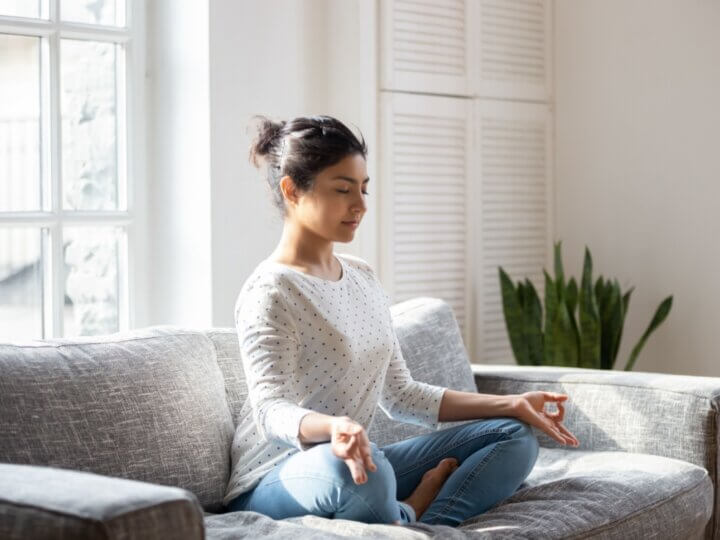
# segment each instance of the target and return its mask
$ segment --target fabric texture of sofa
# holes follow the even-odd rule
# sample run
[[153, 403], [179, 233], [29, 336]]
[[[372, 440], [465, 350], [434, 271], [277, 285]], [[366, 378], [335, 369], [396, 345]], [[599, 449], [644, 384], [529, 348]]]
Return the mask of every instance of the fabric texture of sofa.
[[[580, 441], [580, 448], [563, 447], [535, 428], [541, 447], [536, 465], [522, 486], [509, 498], [455, 528], [416, 522], [402, 526], [364, 523], [307, 516], [276, 520], [255, 512], [226, 512], [221, 502], [230, 474], [230, 447], [237, 420], [250, 412], [235, 328], [190, 329], [172, 326], [154, 326], [111, 335], [0, 344], [0, 539], [62, 538], [75, 539], [117, 538], [130, 539], [336, 538], [359, 537], [388, 538], [720, 538], [717, 516], [718, 401], [720, 378], [564, 368], [471, 364], [450, 306], [438, 298], [421, 297], [392, 305], [393, 320], [408, 367], [416, 379], [458, 390], [502, 394], [541, 389], [569, 394], [565, 423]], [[380, 446], [429, 431], [425, 428], [392, 421], [378, 408], [368, 436]], [[446, 421], [439, 429], [462, 423]]]

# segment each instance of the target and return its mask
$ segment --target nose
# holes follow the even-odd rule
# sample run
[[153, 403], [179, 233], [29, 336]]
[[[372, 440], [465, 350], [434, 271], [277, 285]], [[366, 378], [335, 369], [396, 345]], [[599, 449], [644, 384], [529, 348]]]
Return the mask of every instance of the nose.
[[360, 195], [354, 202], [352, 206], [352, 210], [354, 215], [359, 219], [367, 210], [367, 206], [363, 195]]

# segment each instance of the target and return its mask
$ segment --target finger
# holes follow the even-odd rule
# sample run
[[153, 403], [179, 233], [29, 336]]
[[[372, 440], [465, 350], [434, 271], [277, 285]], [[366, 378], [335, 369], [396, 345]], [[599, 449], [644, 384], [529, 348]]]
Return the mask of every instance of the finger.
[[363, 454], [365, 467], [369, 470], [374, 472], [377, 471], [377, 467], [374, 463], [372, 459], [372, 448], [367, 434], [363, 429], [362, 436], [363, 441], [362, 452]]
[[562, 424], [558, 422], [557, 427], [563, 434], [571, 439], [575, 446], [579, 446], [579, 442], [577, 438]]
[[543, 392], [544, 397], [547, 399], [554, 401], [564, 401], [568, 399], [568, 395], [564, 394], [549, 392]]
[[353, 458], [345, 459], [347, 465], [350, 470], [352, 478], [356, 484], [360, 484], [365, 483], [366, 479], [364, 471], [358, 463], [357, 459]]
[[550, 428], [549, 434], [550, 434], [553, 439], [562, 444], [566, 444], [566, 440], [565, 439], [559, 431], [555, 428]]
[[554, 423], [544, 418], [543, 417], [542, 426], [544, 431], [555, 440], [561, 444], [565, 444], [565, 440], [563, 436], [560, 432], [555, 426]]
[[564, 427], [557, 423], [555, 426], [556, 431], [561, 435], [563, 444], [575, 445], [575, 439]]
[[565, 411], [564, 406], [561, 402], [554, 402], [557, 408], [557, 412], [548, 412], [544, 411], [547, 416], [554, 422], [560, 422], [563, 420]]
[[349, 454], [356, 464], [359, 470], [362, 471], [362, 476], [366, 477], [365, 468], [366, 466], [365, 461], [365, 457], [363, 454], [362, 446], [359, 439], [355, 434], [351, 438], [353, 439], [353, 443], [349, 450]]

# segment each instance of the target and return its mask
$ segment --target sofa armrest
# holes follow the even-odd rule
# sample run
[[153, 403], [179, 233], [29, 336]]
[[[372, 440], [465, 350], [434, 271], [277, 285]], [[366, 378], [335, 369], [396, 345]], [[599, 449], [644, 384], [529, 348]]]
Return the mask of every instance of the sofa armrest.
[[205, 539], [203, 511], [195, 495], [185, 489], [67, 469], [41, 466], [0, 463], [0, 538], [11, 540], [32, 538], [135, 539]]
[[[512, 394], [535, 390], [543, 390], [568, 394], [564, 423], [580, 442], [579, 449], [592, 450], [637, 452], [681, 459], [705, 467], [714, 480], [717, 465], [718, 413], [720, 394], [720, 378], [653, 373], [561, 367], [473, 364], [472, 368], [479, 393]], [[545, 447], [562, 447], [545, 433], [538, 430], [538, 441]]]

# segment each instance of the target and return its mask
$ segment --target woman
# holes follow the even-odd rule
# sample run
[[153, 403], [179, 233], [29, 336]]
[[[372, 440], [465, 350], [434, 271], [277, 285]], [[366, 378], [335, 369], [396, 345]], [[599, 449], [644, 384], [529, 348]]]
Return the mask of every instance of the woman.
[[[260, 263], [242, 287], [235, 306], [235, 317], [249, 397], [241, 413], [232, 448], [232, 473], [224, 503], [230, 511], [252, 510], [277, 519], [308, 514], [373, 523], [406, 523], [414, 521], [455, 526], [493, 506], [515, 492], [534, 466], [539, 446], [530, 426], [536, 426], [561, 443], [577, 446], [579, 441], [562, 425], [566, 395], [539, 391], [515, 395], [493, 395], [457, 391], [413, 380], [405, 364], [389, 312], [390, 302], [372, 268], [363, 259], [347, 254], [333, 254], [333, 242], [351, 242], [367, 208], [366, 146], [343, 123], [329, 116], [311, 116], [278, 123], [263, 116], [249, 155], [256, 168], [264, 162], [272, 195], [285, 220], [282, 236], [274, 252]], [[477, 420], [379, 447], [366, 435], [377, 404], [393, 419], [433, 428], [441, 421]], [[558, 404], [556, 413], [543, 412], [545, 401]]]

